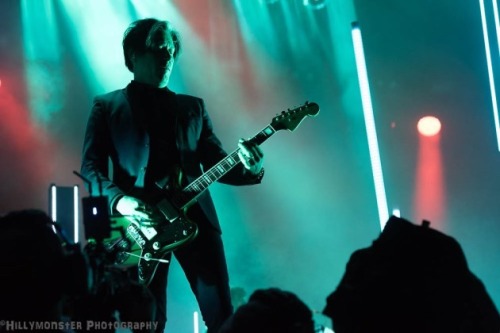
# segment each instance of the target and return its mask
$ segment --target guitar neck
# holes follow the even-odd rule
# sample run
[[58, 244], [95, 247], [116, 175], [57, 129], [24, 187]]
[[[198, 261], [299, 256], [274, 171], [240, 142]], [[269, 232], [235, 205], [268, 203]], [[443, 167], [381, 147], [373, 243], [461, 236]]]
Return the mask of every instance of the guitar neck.
[[[240, 163], [240, 159], [238, 155], [240, 149], [238, 148], [228, 155], [183, 189], [180, 195], [177, 199], [180, 201], [178, 206], [184, 209], [188, 207], [212, 184], [221, 178], [234, 168], [234, 167]], [[270, 124], [249, 140], [260, 145], [273, 135], [276, 131]]]

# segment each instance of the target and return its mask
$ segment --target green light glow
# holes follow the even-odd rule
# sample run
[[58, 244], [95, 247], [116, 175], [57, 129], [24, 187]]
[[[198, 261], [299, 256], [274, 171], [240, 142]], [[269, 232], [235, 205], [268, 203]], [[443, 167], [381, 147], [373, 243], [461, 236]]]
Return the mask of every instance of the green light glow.
[[53, 115], [61, 110], [64, 99], [64, 83], [62, 79], [61, 62], [61, 53], [59, 36], [55, 19], [53, 1], [37, 1], [21, 0], [21, 7], [23, 30], [24, 53], [26, 68], [26, 78], [31, 112], [35, 120], [41, 124], [47, 124]]
[[[121, 37], [127, 26], [132, 21], [127, 5], [118, 6], [110, 1], [63, 0], [61, 4], [69, 31], [69, 36], [79, 36], [71, 39], [76, 44], [74, 49], [82, 72], [94, 94], [101, 93], [120, 88], [130, 81], [131, 75], [124, 65], [123, 54], [121, 44]], [[96, 30], [96, 22], [106, 22], [104, 26], [100, 23]]]

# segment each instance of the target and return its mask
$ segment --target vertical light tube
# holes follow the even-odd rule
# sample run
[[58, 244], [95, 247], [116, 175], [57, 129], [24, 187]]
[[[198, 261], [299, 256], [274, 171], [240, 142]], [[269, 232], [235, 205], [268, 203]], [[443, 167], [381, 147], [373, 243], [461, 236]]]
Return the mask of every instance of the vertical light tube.
[[74, 210], [74, 244], [78, 243], [79, 239], [79, 188], [76, 184], [73, 188], [74, 207], [73, 212]]
[[[486, 54], [486, 58], [487, 62], [488, 72], [492, 102], [493, 111], [495, 127], [497, 136], [497, 143], [498, 149], [500, 152], [500, 126], [498, 110], [496, 91], [495, 83], [492, 64], [489, 37], [487, 27], [486, 13], [485, 11], [484, 0], [479, 0], [482, 23], [483, 32]], [[494, 3], [494, 7], [496, 11], [496, 3]], [[498, 35], [498, 29], [497, 32]]]
[[383, 229], [389, 217], [388, 208], [383, 177], [377, 137], [370, 91], [361, 33], [358, 23], [354, 22], [351, 29], [354, 47], [355, 57], [361, 95], [364, 116], [368, 142], [370, 156], [375, 189], [380, 223], [381, 229]]
[[51, 207], [51, 217], [54, 222], [58, 221], [57, 220], [57, 189], [55, 185], [51, 185], [50, 187], [51, 195], [50, 197], [51, 201], [50, 203]]
[[[53, 222], [56, 222], [57, 220], [57, 188], [55, 185], [51, 185], [50, 188], [50, 193], [51, 193], [50, 197], [51, 217]], [[54, 232], [57, 232], [55, 226], [51, 227], [53, 228]]]
[[196, 311], [194, 311], [193, 316], [193, 321], [194, 333], [199, 333], [199, 323], [198, 312]]
[[500, 55], [500, 20], [499, 16], [497, 0], [492, 0], [493, 4], [493, 8], [495, 21], [496, 34], [497, 38], [497, 44], [499, 52], [499, 57]]

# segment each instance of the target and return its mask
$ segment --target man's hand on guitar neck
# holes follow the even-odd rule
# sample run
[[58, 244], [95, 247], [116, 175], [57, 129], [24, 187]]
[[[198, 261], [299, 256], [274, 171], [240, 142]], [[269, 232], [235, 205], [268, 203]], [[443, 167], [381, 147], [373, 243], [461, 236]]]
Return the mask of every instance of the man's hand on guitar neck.
[[130, 196], [124, 196], [117, 201], [116, 209], [119, 213], [127, 218], [131, 218], [141, 224], [140, 225], [149, 227], [157, 225], [159, 222], [158, 214], [153, 207], [145, 203], [141, 200]]
[[259, 145], [253, 142], [248, 140], [240, 139], [238, 145], [239, 149], [238, 154], [241, 161], [247, 170], [248, 169], [252, 174], [256, 175], [260, 173], [263, 167], [264, 157], [263, 152]]

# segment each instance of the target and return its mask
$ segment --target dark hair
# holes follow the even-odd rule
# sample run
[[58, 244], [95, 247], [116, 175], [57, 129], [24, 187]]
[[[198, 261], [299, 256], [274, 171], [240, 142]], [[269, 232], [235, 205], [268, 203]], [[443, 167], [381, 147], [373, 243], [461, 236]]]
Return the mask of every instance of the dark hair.
[[256, 332], [265, 333], [272, 333], [281, 331], [291, 333], [314, 333], [314, 324], [312, 312], [306, 304], [294, 293], [277, 288], [269, 288], [267, 289], [258, 289], [251, 295], [247, 303], [239, 307], [232, 316], [228, 318], [221, 328], [220, 333], [252, 333]]
[[[38, 312], [49, 311], [62, 298], [64, 279], [63, 269], [64, 257], [63, 246], [61, 240], [52, 228], [53, 224], [52, 219], [42, 211], [33, 209], [14, 211], [0, 218], [0, 252], [3, 256], [0, 260], [0, 292], [2, 296], [0, 307], [3, 312], [8, 310], [10, 315], [34, 315]], [[17, 300], [24, 302], [30, 298], [30, 306], [23, 304], [23, 311], [19, 313], [19, 307], [14, 307], [11, 302]], [[9, 309], [3, 309], [6, 305]]]
[[180, 53], [182, 48], [181, 46], [180, 35], [172, 26], [169, 21], [163, 21], [152, 18], [143, 19], [137, 20], [131, 23], [124, 33], [124, 34], [122, 43], [126, 67], [131, 71], [133, 71], [133, 65], [131, 61], [130, 56], [135, 53], [143, 53], [151, 46], [153, 33], [159, 30], [163, 30], [170, 34], [174, 44], [175, 50], [173, 55], [174, 59], [177, 59]]

